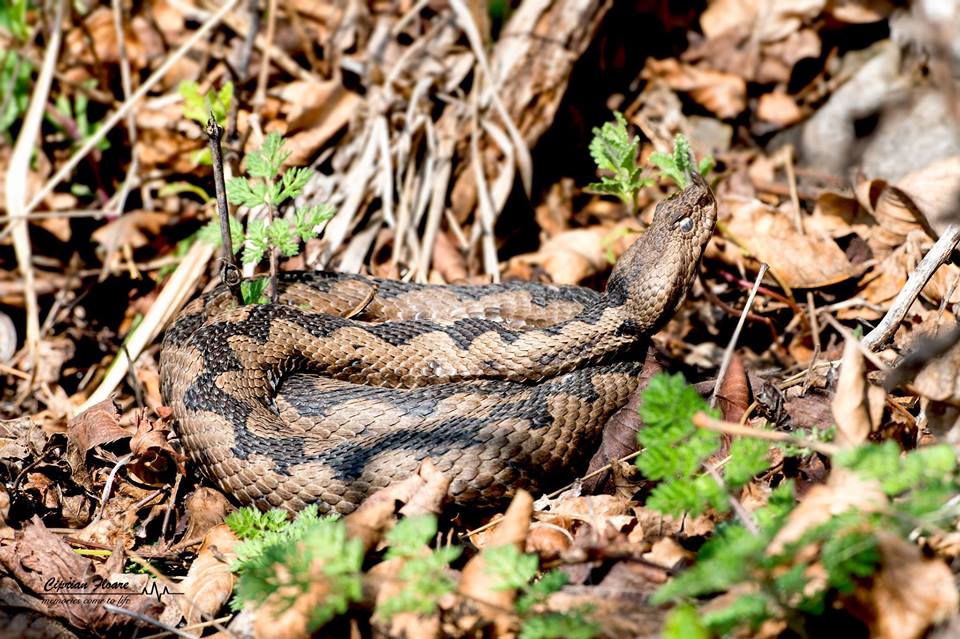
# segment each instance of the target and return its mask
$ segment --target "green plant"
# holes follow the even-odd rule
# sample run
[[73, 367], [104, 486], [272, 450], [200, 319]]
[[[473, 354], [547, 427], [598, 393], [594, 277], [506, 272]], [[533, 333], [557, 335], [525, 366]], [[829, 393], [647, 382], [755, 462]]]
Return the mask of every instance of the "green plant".
[[[282, 595], [282, 607], [291, 605], [317, 581], [316, 566], [322, 566], [323, 576], [329, 583], [328, 592], [310, 620], [313, 629], [346, 610], [349, 603], [360, 600], [363, 553], [359, 540], [347, 538], [345, 523], [340, 519], [319, 517], [315, 506], [310, 506], [290, 522], [284, 510], [273, 510], [263, 513], [251, 507], [242, 508], [228, 515], [226, 523], [241, 541], [235, 547], [237, 559], [230, 568], [239, 575], [231, 607], [238, 610], [247, 605], [260, 605], [269, 597]], [[401, 519], [384, 537], [388, 547], [384, 560], [401, 560], [402, 564], [395, 577], [402, 587], [398, 593], [378, 605], [374, 614], [387, 620], [398, 613], [433, 614], [442, 596], [456, 591], [457, 583], [449, 565], [460, 557], [462, 549], [451, 544], [432, 549], [427, 546], [437, 535], [437, 519], [432, 514]], [[539, 610], [549, 595], [561, 589], [568, 580], [561, 571], [551, 571], [538, 578], [538, 557], [521, 553], [513, 545], [484, 550], [488, 572], [499, 580], [495, 588], [518, 590], [515, 610], [522, 624], [520, 637], [524, 639], [590, 639], [598, 634], [598, 625], [587, 617], [589, 609], [581, 608], [563, 613]]]
[[[271, 250], [287, 257], [296, 255], [300, 248], [300, 244], [317, 235], [316, 227], [329, 220], [335, 212], [331, 206], [324, 204], [293, 209], [291, 220], [274, 216], [277, 211], [300, 194], [314, 173], [309, 167], [295, 167], [281, 171], [283, 164], [290, 154], [283, 149], [284, 141], [277, 132], [268, 134], [261, 147], [247, 155], [247, 177], [233, 177], [226, 184], [226, 193], [230, 203], [251, 208], [266, 207], [269, 220], [256, 219], [249, 222], [245, 232], [239, 221], [230, 218], [231, 238], [235, 253], [242, 251], [241, 262], [246, 265], [258, 264]], [[251, 280], [243, 283], [244, 303], [263, 303], [270, 300], [265, 293], [267, 281]], [[199, 238], [215, 245], [221, 244], [219, 221], [213, 220], [202, 229]]]
[[[784, 482], [770, 493], [766, 505], [752, 512], [752, 528], [737, 520], [725, 521], [699, 551], [695, 563], [659, 589], [652, 597], [652, 603], [678, 602], [663, 628], [666, 639], [721, 636], [742, 628], [756, 628], [768, 618], [785, 620], [802, 634], [804, 616], [822, 614], [832, 597], [852, 592], [861, 581], [875, 574], [881, 562], [877, 531], [896, 532], [905, 538], [913, 531], [936, 530], [955, 525], [960, 513], [949, 498], [958, 489], [955, 454], [948, 446], [932, 446], [902, 454], [897, 445], [890, 441], [847, 449], [834, 456], [833, 464], [877, 483], [891, 501], [887, 510], [866, 512], [852, 508], [808, 529], [799, 539], [771, 550], [771, 542], [779, 533], [796, 505], [791, 482]], [[698, 431], [691, 423], [692, 414], [707, 408], [703, 400], [680, 376], [656, 375], [642, 396], [639, 410], [646, 426], [638, 434], [645, 449], [636, 463], [646, 475], [662, 480], [647, 501], [647, 506], [665, 513], [702, 512], [708, 509], [727, 510], [730, 497], [765, 467], [770, 444], [758, 439], [737, 439], [731, 444], [720, 482], [703, 471], [704, 462], [719, 450], [719, 440], [712, 433]], [[698, 617], [688, 602], [729, 591], [741, 593], [724, 606]]]
[[422, 615], [432, 614], [442, 596], [455, 591], [456, 583], [450, 575], [449, 565], [461, 555], [460, 547], [449, 545], [430, 550], [426, 546], [437, 533], [437, 521], [434, 516], [424, 515], [402, 519], [385, 537], [389, 546], [384, 559], [404, 559], [403, 564], [396, 577], [404, 584], [401, 593], [389, 598], [378, 607], [377, 613], [386, 619], [402, 612], [410, 612]]
[[[233, 82], [227, 82], [218, 90], [212, 88], [205, 93], [201, 93], [199, 85], [196, 81], [182, 81], [178, 87], [178, 91], [183, 100], [183, 116], [205, 126], [209, 117], [213, 115], [218, 124], [223, 124], [230, 110], [234, 92]], [[191, 160], [195, 166], [209, 166], [212, 162], [209, 148], [205, 147], [192, 153]]]
[[363, 549], [360, 540], [348, 538], [344, 520], [319, 517], [315, 505], [303, 510], [293, 522], [287, 521], [287, 511], [275, 510], [262, 513], [251, 507], [242, 508], [228, 516], [226, 523], [242, 541], [235, 548], [238, 558], [231, 568], [239, 574], [231, 607], [238, 611], [246, 604], [259, 605], [272, 596], [279, 597], [281, 611], [294, 604], [296, 599], [317, 583], [316, 566], [322, 566], [322, 578], [327, 581], [328, 591], [321, 603], [311, 610], [308, 622], [311, 629], [316, 629], [334, 617], [345, 612], [349, 603], [360, 599], [362, 586], [360, 571], [363, 559]]
[[645, 450], [638, 458], [636, 464], [646, 477], [660, 481], [647, 501], [648, 506], [665, 513], [679, 514], [685, 511], [696, 515], [711, 507], [724, 513], [729, 507], [728, 491], [742, 487], [756, 474], [766, 468], [768, 448], [763, 441], [744, 438], [736, 440], [731, 448], [729, 461], [723, 468], [723, 482], [718, 482], [702, 470], [708, 458], [719, 449], [720, 439], [717, 433], [696, 428], [691, 420], [695, 413], [701, 411], [716, 414], [692, 387], [688, 386], [681, 375], [655, 375], [643, 396], [639, 411], [646, 427], [638, 433], [638, 440]]
[[0, 130], [8, 137], [11, 126], [18, 121], [25, 112], [29, 104], [33, 67], [27, 60], [12, 50], [8, 50], [2, 57], [2, 66], [0, 66]]
[[637, 163], [639, 147], [639, 139], [629, 134], [625, 117], [619, 112], [614, 111], [615, 121], [604, 123], [601, 128], [592, 128], [593, 137], [589, 145], [589, 152], [599, 170], [610, 173], [599, 176], [601, 181], [589, 184], [586, 189], [588, 192], [618, 196], [633, 211], [639, 189], [652, 184], [652, 180], [641, 177], [642, 169]]
[[[281, 172], [282, 165], [289, 156], [289, 152], [283, 151], [284, 141], [278, 133], [274, 132], [268, 135], [260, 148], [247, 156], [247, 172], [250, 177], [233, 177], [226, 184], [227, 196], [231, 203], [252, 208], [264, 206], [271, 212], [300, 194], [313, 174], [312, 168], [300, 167], [291, 168]], [[286, 220], [277, 218], [270, 221], [254, 220], [248, 224], [243, 249], [242, 263], [255, 264], [261, 261], [268, 250], [275, 249], [285, 256], [296, 255], [300, 241], [305, 241], [316, 235], [315, 227], [331, 218], [334, 212], [329, 205], [316, 205], [295, 210], [292, 224]]]
[[689, 143], [683, 134], [679, 133], [675, 136], [673, 154], [669, 155], [658, 151], [651, 154], [650, 161], [659, 168], [662, 174], [673, 181], [680, 189], [685, 188], [689, 183], [689, 175], [695, 171], [701, 175], [705, 176], [712, 170], [715, 165], [713, 157], [709, 155], [702, 158], [699, 165], [695, 166]]
[[537, 612], [535, 607], [544, 603], [549, 595], [560, 590], [568, 581], [567, 575], [559, 570], [548, 571], [538, 580], [534, 581], [539, 571], [539, 559], [535, 554], [523, 554], [513, 545], [505, 545], [484, 550], [486, 572], [500, 581], [494, 588], [498, 590], [517, 590], [515, 608], [521, 620], [520, 639], [560, 639], [564, 638], [589, 639], [597, 636], [600, 631], [598, 624], [588, 618], [589, 609], [581, 608], [562, 613], [549, 611]]
[[[653, 179], [642, 177], [642, 169], [637, 162], [640, 141], [637, 136], [630, 135], [625, 117], [619, 112], [614, 111], [615, 121], [604, 123], [602, 127], [592, 129], [593, 137], [589, 146], [590, 154], [599, 170], [606, 173], [600, 175], [600, 181], [587, 185], [586, 192], [618, 196], [633, 212], [640, 189], [653, 183]], [[703, 176], [713, 169], [714, 163], [712, 156], [705, 156], [697, 167], [692, 164], [693, 158], [688, 141], [683, 134], [677, 134], [674, 143], [674, 149], [671, 155], [660, 152], [651, 153], [650, 161], [659, 168], [662, 175], [671, 180], [681, 189], [688, 185], [690, 172], [697, 171]]]

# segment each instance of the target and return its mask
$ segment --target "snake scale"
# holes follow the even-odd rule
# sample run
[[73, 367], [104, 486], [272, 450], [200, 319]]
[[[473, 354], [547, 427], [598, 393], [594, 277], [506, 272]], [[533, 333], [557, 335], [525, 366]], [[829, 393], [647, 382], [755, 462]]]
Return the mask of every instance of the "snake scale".
[[316, 502], [322, 511], [351, 512], [370, 492], [410, 475], [426, 457], [450, 478], [449, 498], [459, 507], [498, 506], [519, 487], [535, 491], [553, 488], [583, 468], [608, 417], [624, 403], [637, 384], [650, 334], [666, 323], [684, 297], [715, 224], [718, 207], [712, 191], [698, 175], [689, 187], [657, 206], [652, 224], [616, 263], [603, 294], [582, 287], [516, 283], [475, 286], [443, 286], [410, 284], [355, 275], [314, 272], [281, 273], [278, 304], [237, 306], [223, 285], [188, 304], [165, 334], [160, 357], [161, 389], [184, 447], [206, 475], [240, 503], [297, 510]]

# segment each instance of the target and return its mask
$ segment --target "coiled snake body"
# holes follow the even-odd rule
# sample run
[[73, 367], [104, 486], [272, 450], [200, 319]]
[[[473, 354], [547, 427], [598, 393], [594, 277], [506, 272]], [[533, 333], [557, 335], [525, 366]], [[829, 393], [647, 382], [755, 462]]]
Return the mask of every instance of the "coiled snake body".
[[324, 511], [350, 512], [372, 491], [409, 475], [428, 456], [451, 480], [449, 495], [458, 506], [495, 506], [519, 488], [547, 489], [582, 469], [607, 418], [625, 402], [638, 383], [648, 335], [668, 320], [686, 292], [716, 220], [716, 201], [705, 181], [695, 175], [692, 186], [658, 206], [652, 224], [618, 261], [603, 294], [583, 288], [516, 283], [481, 286], [438, 286], [407, 284], [353, 275], [303, 272], [282, 273], [279, 304], [237, 306], [222, 286], [189, 304], [165, 334], [160, 360], [161, 387], [186, 450], [205, 473], [241, 503], [298, 510], [314, 502]]

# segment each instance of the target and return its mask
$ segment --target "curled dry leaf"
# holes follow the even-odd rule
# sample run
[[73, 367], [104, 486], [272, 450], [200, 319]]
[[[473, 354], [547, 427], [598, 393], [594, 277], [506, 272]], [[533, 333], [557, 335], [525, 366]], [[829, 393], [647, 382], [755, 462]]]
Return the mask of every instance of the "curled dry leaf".
[[724, 420], [738, 423], [750, 404], [752, 395], [750, 385], [742, 359], [738, 354], [734, 353], [731, 359], [724, 378], [717, 394], [717, 406], [720, 410]]
[[237, 578], [230, 568], [230, 564], [237, 558], [233, 548], [239, 541], [227, 525], [221, 524], [210, 529], [205, 535], [201, 546], [185, 578], [179, 585], [179, 590], [183, 596], [175, 598], [180, 612], [175, 621], [166, 618], [173, 623], [179, 620], [179, 615], [183, 616], [190, 625], [214, 617], [231, 596]]
[[[485, 621], [493, 623], [500, 633], [507, 632], [513, 621], [511, 612], [516, 595], [515, 591], [507, 589], [495, 590], [499, 582], [499, 578], [489, 574], [483, 550], [479, 554], [470, 559], [464, 567], [458, 591], [465, 599], [465, 604]], [[522, 551], [530, 525], [533, 509], [533, 500], [531, 495], [523, 490], [519, 490], [505, 513], [503, 518], [488, 538], [488, 548], [512, 544]], [[474, 625], [474, 615], [466, 614], [460, 618], [467, 628]]]
[[934, 625], [944, 621], [956, 613], [960, 599], [951, 569], [939, 558], [925, 558], [916, 546], [894, 535], [880, 532], [878, 537], [882, 568], [874, 577], [869, 588], [856, 590], [854, 596], [860, 605], [850, 607], [855, 611], [860, 611], [870, 629], [872, 639], [920, 639]]
[[132, 469], [137, 476], [144, 481], [151, 484], [172, 483], [177, 473], [185, 474], [184, 456], [175, 451], [167, 439], [170, 433], [168, 423], [163, 420], [150, 420], [145, 418], [139, 420], [137, 432], [130, 441], [130, 449], [133, 456]]
[[895, 186], [881, 180], [875, 180], [862, 183], [856, 189], [857, 197], [863, 207], [873, 215], [877, 223], [870, 231], [866, 239], [875, 256], [881, 258], [888, 255], [903, 244], [906, 238], [911, 232], [918, 231], [929, 234], [922, 213], [907, 194]]
[[187, 548], [201, 541], [213, 527], [223, 523], [227, 514], [233, 509], [226, 497], [220, 491], [207, 487], [199, 487], [185, 499], [186, 530], [181, 541], [176, 544], [177, 549]]
[[[943, 232], [946, 227], [957, 220], [956, 208], [960, 191], [960, 157], [950, 157], [929, 164], [904, 176], [897, 181], [896, 188], [905, 198], [892, 198], [888, 203], [881, 198], [876, 211], [879, 221], [881, 215], [893, 217], [906, 215], [899, 207], [906, 207], [920, 212], [923, 222], [938, 234]], [[892, 209], [889, 213], [886, 208]]]
[[555, 524], [546, 522], [533, 522], [526, 540], [525, 552], [538, 554], [541, 560], [548, 560], [555, 559], [572, 545], [573, 537], [568, 530]]
[[[759, 260], [767, 263], [779, 281], [791, 288], [817, 288], [837, 283], [858, 275], [860, 270], [850, 263], [846, 256], [833, 239], [823, 234], [813, 233], [802, 234], [798, 231], [789, 214], [771, 208], [756, 200], [728, 200], [725, 204], [731, 215], [727, 226], [736, 243], [748, 251]], [[812, 255], [818, 256], [814, 261]]]
[[74, 448], [82, 456], [97, 446], [118, 441], [122, 439], [131, 437], [131, 433], [119, 425], [120, 416], [116, 404], [111, 400], [106, 400], [94, 405], [84, 411], [68, 422], [67, 427], [67, 436], [69, 445]]
[[832, 402], [832, 411], [837, 428], [837, 443], [841, 445], [854, 446], [864, 443], [870, 434], [879, 426], [885, 399], [885, 392], [882, 388], [869, 384], [866, 378], [866, 362], [860, 346], [852, 340], [846, 340], [836, 392]]

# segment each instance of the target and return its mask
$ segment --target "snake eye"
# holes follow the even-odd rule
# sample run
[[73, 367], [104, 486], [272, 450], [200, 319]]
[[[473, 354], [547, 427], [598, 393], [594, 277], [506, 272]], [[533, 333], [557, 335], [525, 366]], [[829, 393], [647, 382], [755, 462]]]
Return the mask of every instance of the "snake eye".
[[678, 228], [684, 233], [689, 233], [693, 230], [694, 226], [693, 219], [688, 216], [681, 219], [678, 223]]

